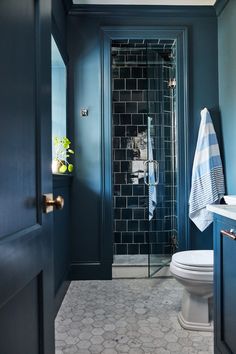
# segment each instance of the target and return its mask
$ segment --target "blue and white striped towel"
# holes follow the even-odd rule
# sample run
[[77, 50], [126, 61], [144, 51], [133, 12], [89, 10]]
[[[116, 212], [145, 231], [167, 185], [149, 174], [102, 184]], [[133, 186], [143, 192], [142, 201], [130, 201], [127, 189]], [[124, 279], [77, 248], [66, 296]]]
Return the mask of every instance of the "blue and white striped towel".
[[212, 223], [213, 219], [212, 213], [206, 210], [206, 206], [209, 204], [216, 203], [225, 192], [224, 183], [224, 178], [221, 158], [217, 139], [210, 115], [209, 111], [205, 108], [201, 112], [201, 121], [199, 131], [197, 144], [193, 164], [191, 189], [189, 201], [189, 217], [202, 232]]
[[[153, 163], [149, 163], [149, 171], [148, 169], [149, 179], [148, 177], [149, 183], [149, 222], [153, 217], [154, 211], [156, 207], [157, 203], [157, 195], [156, 191], [155, 178], [154, 163], [152, 162]], [[153, 143], [151, 137], [151, 133], [150, 128], [151, 130], [151, 124], [152, 118], [150, 117], [148, 117], [148, 160], [153, 161]]]

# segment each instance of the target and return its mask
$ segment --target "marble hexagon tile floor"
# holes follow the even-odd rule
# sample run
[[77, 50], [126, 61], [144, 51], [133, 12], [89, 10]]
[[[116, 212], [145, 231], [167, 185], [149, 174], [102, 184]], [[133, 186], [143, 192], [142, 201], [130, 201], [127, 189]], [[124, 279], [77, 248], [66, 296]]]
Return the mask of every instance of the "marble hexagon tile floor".
[[72, 282], [56, 319], [56, 354], [91, 354], [95, 353], [112, 354], [120, 353], [139, 354], [168, 354], [172, 353], [185, 354], [213, 354], [213, 333], [188, 331], [182, 329], [177, 320], [177, 315], [181, 301], [182, 287], [173, 279], [156, 279], [117, 279], [110, 281], [78, 281]]

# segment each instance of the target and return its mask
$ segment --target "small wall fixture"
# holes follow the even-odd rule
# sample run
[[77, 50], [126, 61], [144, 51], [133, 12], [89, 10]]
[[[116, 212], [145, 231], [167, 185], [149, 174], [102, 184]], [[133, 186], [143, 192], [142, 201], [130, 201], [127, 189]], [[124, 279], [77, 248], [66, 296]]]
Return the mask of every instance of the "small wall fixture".
[[83, 117], [87, 117], [88, 115], [88, 109], [86, 108], [81, 108], [80, 111], [80, 115], [83, 119]]

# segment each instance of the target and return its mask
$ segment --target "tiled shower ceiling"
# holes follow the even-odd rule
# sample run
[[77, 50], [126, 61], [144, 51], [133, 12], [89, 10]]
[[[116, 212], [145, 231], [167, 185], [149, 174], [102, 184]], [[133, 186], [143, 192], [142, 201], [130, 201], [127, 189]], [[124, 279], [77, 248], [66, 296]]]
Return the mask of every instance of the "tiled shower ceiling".
[[181, 6], [185, 5], [206, 6], [211, 6], [215, 4], [217, 0], [73, 0], [73, 3], [77, 5], [130, 5], [174, 5]]

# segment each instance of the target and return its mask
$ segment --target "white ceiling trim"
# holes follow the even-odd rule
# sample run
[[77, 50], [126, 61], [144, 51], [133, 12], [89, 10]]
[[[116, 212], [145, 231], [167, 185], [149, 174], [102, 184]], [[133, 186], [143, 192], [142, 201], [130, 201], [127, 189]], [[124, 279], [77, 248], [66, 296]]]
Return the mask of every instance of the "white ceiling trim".
[[174, 5], [181, 6], [212, 6], [215, 4], [216, 0], [73, 0], [73, 3], [77, 5], [165, 5], [169, 6]]

